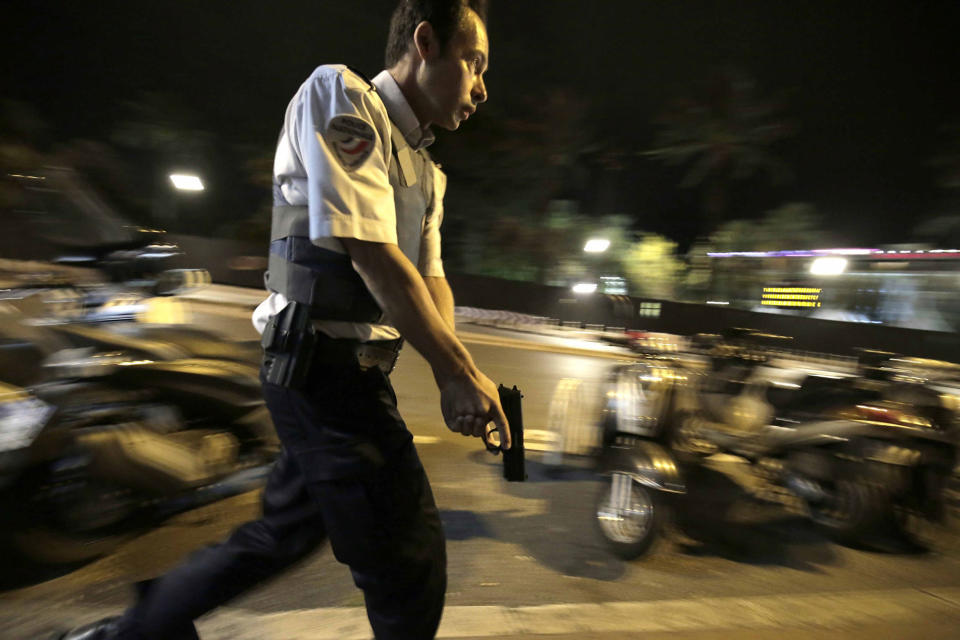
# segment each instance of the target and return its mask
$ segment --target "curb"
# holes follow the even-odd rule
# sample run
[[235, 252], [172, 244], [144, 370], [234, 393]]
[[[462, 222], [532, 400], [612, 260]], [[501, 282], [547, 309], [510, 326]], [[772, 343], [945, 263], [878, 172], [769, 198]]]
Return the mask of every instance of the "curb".
[[[567, 338], [594, 339], [603, 338], [622, 338], [625, 330], [623, 327], [610, 327], [572, 322], [563, 322], [556, 319], [504, 310], [493, 310], [459, 306], [454, 308], [456, 321], [461, 323], [533, 334]], [[248, 309], [252, 312], [269, 294], [266, 290], [216, 284], [212, 284], [177, 296], [177, 298], [197, 303]]]

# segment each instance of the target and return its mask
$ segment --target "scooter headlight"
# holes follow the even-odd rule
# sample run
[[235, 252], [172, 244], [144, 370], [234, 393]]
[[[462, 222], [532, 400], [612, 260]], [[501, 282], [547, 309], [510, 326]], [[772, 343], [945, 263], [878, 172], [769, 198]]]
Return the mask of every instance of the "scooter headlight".
[[47, 423], [55, 411], [54, 407], [40, 400], [27, 396], [22, 398], [0, 403], [0, 452], [11, 451], [28, 447]]

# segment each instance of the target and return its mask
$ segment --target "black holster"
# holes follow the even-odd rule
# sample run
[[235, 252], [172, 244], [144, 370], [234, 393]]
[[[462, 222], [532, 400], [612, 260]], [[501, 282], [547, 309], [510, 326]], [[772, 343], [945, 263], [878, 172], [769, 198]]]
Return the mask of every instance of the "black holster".
[[264, 375], [267, 383], [295, 389], [301, 388], [305, 383], [314, 355], [317, 343], [317, 335], [310, 316], [310, 308], [306, 305], [294, 301], [289, 303], [267, 323], [261, 338], [261, 345], [264, 350]]

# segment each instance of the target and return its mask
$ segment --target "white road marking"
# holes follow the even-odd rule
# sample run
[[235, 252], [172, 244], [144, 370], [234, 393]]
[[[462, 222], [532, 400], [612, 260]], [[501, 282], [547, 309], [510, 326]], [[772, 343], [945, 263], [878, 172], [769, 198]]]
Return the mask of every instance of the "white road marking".
[[[505, 638], [527, 634], [551, 635], [620, 632], [644, 632], [792, 628], [840, 628], [858, 625], [921, 622], [935, 616], [960, 616], [960, 588], [940, 588], [927, 590], [911, 589], [740, 597], [708, 598], [638, 602], [582, 603], [516, 607], [494, 606], [451, 606], [446, 608], [437, 638], [494, 637]], [[369, 639], [372, 635], [363, 608], [326, 608], [260, 615], [238, 610], [223, 610], [199, 622], [202, 637], [209, 640], [250, 640], [259, 639], [294, 640]]]

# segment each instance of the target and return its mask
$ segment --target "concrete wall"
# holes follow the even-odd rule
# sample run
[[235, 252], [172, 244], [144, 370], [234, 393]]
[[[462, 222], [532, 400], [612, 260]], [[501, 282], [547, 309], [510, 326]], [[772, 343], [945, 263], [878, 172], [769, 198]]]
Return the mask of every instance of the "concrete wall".
[[195, 236], [168, 234], [166, 239], [176, 244], [184, 251], [184, 255], [171, 261], [171, 268], [205, 268], [210, 272], [213, 282], [246, 287], [263, 288], [263, 273], [266, 267], [267, 248], [258, 246], [251, 243], [217, 238], [204, 238]]

